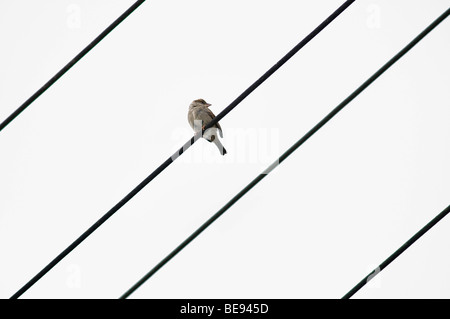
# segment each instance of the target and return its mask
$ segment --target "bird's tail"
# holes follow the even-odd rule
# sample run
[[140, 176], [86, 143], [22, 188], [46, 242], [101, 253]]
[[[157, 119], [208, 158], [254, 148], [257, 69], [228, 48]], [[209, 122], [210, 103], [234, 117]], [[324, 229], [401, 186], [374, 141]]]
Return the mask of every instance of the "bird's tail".
[[214, 127], [212, 128], [210, 128], [204, 132], [203, 137], [210, 142], [212, 142], [217, 146], [219, 150], [222, 155], [225, 155], [227, 152], [221, 143], [217, 135], [217, 131], [222, 131]]
[[228, 154], [226, 150], [221, 143], [219, 139], [219, 138], [215, 137], [217, 138], [213, 138], [212, 141], [218, 148], [221, 154], [222, 155]]

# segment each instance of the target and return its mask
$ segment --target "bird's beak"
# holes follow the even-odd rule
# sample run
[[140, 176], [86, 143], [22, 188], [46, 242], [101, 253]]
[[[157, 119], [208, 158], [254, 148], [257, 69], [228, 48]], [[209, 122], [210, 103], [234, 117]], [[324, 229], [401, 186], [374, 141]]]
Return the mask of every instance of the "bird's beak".
[[208, 107], [212, 105], [213, 104], [206, 103], [207, 108]]

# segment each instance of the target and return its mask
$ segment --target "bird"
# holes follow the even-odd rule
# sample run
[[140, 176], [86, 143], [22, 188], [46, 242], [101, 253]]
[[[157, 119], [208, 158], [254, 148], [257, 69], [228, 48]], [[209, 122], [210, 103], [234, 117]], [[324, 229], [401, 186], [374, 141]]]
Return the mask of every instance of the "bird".
[[[189, 106], [188, 117], [188, 121], [195, 133], [201, 132], [215, 116], [209, 108], [212, 105], [208, 103], [203, 99], [195, 99]], [[220, 137], [223, 137], [223, 133], [220, 125], [221, 124], [217, 123], [203, 133], [203, 138], [210, 142], [213, 142], [218, 148], [222, 156], [228, 153], [221, 143], [218, 137], [217, 132], [219, 133]]]

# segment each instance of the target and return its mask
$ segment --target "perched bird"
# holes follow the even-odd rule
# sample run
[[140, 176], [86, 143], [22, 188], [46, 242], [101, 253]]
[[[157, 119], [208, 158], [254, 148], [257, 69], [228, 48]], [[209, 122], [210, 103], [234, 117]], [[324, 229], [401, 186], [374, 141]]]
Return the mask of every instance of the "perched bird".
[[[212, 105], [201, 99], [197, 99], [192, 102], [189, 107], [188, 116], [188, 120], [190, 125], [193, 129], [195, 133], [202, 131], [205, 127], [215, 116], [209, 108]], [[213, 142], [218, 148], [221, 154], [225, 155], [227, 152], [221, 143], [218, 137], [217, 132], [219, 133], [220, 137], [223, 137], [222, 129], [219, 123], [216, 123], [210, 128], [204, 132], [203, 137], [210, 142]]]

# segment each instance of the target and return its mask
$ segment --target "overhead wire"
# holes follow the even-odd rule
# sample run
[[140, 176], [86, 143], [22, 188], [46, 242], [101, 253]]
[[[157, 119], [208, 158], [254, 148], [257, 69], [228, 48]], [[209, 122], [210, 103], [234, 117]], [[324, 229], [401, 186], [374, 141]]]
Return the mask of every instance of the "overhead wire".
[[446, 216], [450, 213], [450, 205], [440, 213], [421, 229], [399, 248], [377, 267], [371, 272], [366, 276], [349, 291], [341, 299], [349, 299], [362, 288], [371, 280], [387, 267], [390, 264], [404, 252], [413, 244], [426, 233], [434, 226]]
[[[183, 249], [197, 237], [249, 191], [255, 186], [275, 168], [287, 158], [320, 129], [380, 76], [417, 44], [421, 40], [446, 18], [450, 14], [450, 9], [448, 9], [400, 51], [362, 84], [337, 106], [317, 124], [267, 168], [246, 186], [194, 232], [163, 259], [139, 280], [122, 295], [119, 299], [126, 299]], [[433, 220], [436, 224], [443, 216], [439, 219]], [[431, 228], [430, 224], [425, 227], [427, 229]]]
[[210, 122], [203, 128], [201, 133], [195, 135], [170, 157], [165, 161], [129, 193], [71, 244], [65, 249], [31, 279], [10, 298], [15, 299], [19, 297], [30, 288], [49, 271], [61, 261], [66, 256], [79, 245], [91, 234], [96, 230], [157, 176], [164, 170], [184, 152], [199, 139], [204, 132], [225, 116], [274, 73], [302, 48], [316, 36], [327, 26], [351, 5], [356, 0], [347, 0], [318, 26], [273, 66], [239, 96], [228, 106]]
[[0, 124], [0, 132], [6, 127], [15, 119], [38, 98], [46, 91], [56, 82], [68, 71], [88, 53], [99, 43], [113, 30], [122, 22], [136, 10], [145, 0], [138, 0], [113, 22], [100, 34], [79, 53], [71, 60], [59, 71], [39, 89], [31, 96]]

